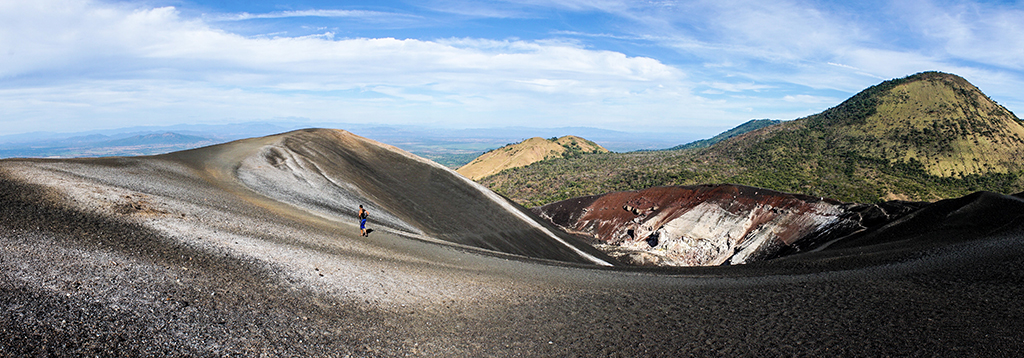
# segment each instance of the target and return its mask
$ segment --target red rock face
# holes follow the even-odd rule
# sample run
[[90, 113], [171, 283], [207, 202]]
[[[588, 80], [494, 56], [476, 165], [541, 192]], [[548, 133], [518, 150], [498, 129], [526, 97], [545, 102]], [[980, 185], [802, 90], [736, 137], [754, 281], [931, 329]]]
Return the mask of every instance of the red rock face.
[[800, 242], [816, 242], [841, 237], [866, 228], [866, 214], [873, 209], [881, 210], [884, 217], [880, 222], [874, 215], [871, 224], [892, 220], [879, 206], [842, 203], [831, 199], [783, 193], [760, 188], [732, 185], [704, 185], [680, 187], [658, 187], [637, 191], [619, 192], [567, 200], [533, 209], [536, 213], [569, 232], [594, 238], [598, 242], [595, 246], [627, 263], [642, 265], [675, 266], [698, 266], [745, 263], [775, 257], [779, 251]]

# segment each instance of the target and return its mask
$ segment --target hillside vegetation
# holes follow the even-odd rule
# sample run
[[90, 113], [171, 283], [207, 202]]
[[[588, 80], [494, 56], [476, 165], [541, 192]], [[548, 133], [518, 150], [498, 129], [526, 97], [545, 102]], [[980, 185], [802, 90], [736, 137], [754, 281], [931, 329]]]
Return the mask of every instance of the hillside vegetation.
[[766, 127], [724, 140], [708, 147], [656, 152], [596, 154], [542, 161], [526, 167], [507, 170], [480, 181], [486, 186], [524, 205], [534, 206], [579, 196], [665, 185], [684, 185], [714, 183], [732, 183], [865, 203], [896, 199], [929, 201], [960, 196], [979, 190], [1014, 193], [1024, 190], [1024, 126], [1014, 114], [997, 104], [964, 79], [951, 74], [927, 72], [882, 83], [864, 90], [841, 104], [815, 115]]
[[676, 146], [668, 149], [669, 150], [674, 150], [698, 148], [705, 148], [717, 143], [746, 133], [773, 125], [781, 123], [781, 120], [759, 119], [751, 120], [727, 131], [719, 134], [711, 138], [699, 140], [689, 143]]
[[545, 139], [538, 137], [531, 138], [519, 143], [510, 144], [483, 154], [456, 171], [461, 174], [474, 180], [480, 179], [500, 172], [504, 170], [526, 166], [539, 161], [561, 158], [577, 158], [586, 153], [608, 153], [608, 150], [593, 142], [579, 137], [569, 135], [558, 138]]

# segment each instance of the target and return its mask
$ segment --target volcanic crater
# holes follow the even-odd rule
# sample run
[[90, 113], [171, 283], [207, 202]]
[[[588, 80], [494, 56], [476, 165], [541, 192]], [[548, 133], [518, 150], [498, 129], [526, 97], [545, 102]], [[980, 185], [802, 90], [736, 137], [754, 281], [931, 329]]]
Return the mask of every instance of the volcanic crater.
[[[732, 185], [668, 187], [582, 198], [528, 210], [445, 168], [395, 148], [339, 130], [309, 129], [156, 156], [79, 159], [8, 159], [0, 161], [0, 349], [8, 356], [153, 355], [192, 356], [562, 356], [843, 355], [887, 355], [1002, 354], [1024, 350], [1024, 310], [1018, 305], [1024, 289], [1024, 198], [985, 192], [929, 204], [904, 202], [862, 205]], [[360, 236], [355, 215], [359, 204], [370, 210], [370, 236]], [[701, 247], [700, 255], [670, 255], [668, 248]], [[587, 242], [595, 239], [622, 249], [601, 251]], [[713, 265], [705, 267], [664, 266], [669, 261]]]

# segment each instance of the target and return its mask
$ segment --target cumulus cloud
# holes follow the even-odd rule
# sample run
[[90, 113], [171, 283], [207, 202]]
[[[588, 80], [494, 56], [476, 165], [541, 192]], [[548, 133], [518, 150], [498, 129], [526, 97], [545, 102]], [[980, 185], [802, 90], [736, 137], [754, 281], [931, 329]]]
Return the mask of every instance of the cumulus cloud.
[[[86, 58], [111, 57], [132, 61], [129, 66], [156, 63], [168, 70], [203, 71], [195, 75], [208, 79], [229, 77], [233, 73], [262, 73], [272, 87], [276, 76], [308, 75], [327, 78], [322, 82], [343, 86], [370, 81], [394, 82], [410, 84], [441, 79], [453, 80], [448, 76], [453, 72], [485, 70], [514, 77], [567, 77], [597, 76], [640, 82], [662, 80], [673, 81], [680, 72], [651, 58], [629, 57], [617, 52], [588, 50], [565, 43], [468, 39], [425, 40], [384, 38], [362, 38], [334, 40], [330, 33], [296, 38], [248, 38], [219, 30], [199, 21], [181, 18], [173, 7], [129, 10], [92, 3], [73, 3], [78, 6], [60, 11], [50, 8], [36, 7], [20, 13], [34, 19], [15, 26], [2, 26], [8, 39], [21, 38], [20, 43], [5, 43], [22, 65], [2, 68], [3, 76], [16, 77], [44, 70], [63, 69], [82, 70], [93, 66], [82, 62]], [[418, 80], [400, 77], [403, 73], [417, 75]], [[39, 63], [42, 58], [67, 59]], [[489, 74], [477, 72], [467, 78], [485, 76]], [[308, 11], [299, 13], [321, 14], [325, 11]]]
[[911, 24], [914, 34], [939, 50], [942, 55], [1018, 70], [1024, 69], [1024, 7], [1016, 3], [972, 3], [937, 1], [913, 1], [893, 5], [900, 18]]
[[[570, 118], [566, 113], [576, 111], [597, 121], [613, 121], [605, 113], [615, 112], [589, 108], [557, 109], [579, 103], [598, 103], [628, 107], [621, 112], [637, 114], [633, 107], [656, 101], [684, 102], [689, 95], [681, 71], [651, 58], [627, 56], [618, 52], [587, 49], [567, 42], [470, 39], [427, 40], [384, 38], [334, 39], [329, 32], [320, 36], [253, 38], [226, 32], [200, 20], [185, 18], [173, 7], [135, 8], [94, 2], [53, 0], [6, 6], [4, 20], [22, 19], [0, 25], [2, 48], [8, 49], [9, 66], [0, 67], [0, 77], [17, 81], [21, 87], [7, 87], [6, 118], [58, 115], [74, 118], [131, 116], [154, 109], [186, 117], [220, 119], [231, 108], [237, 108], [239, 117], [266, 115], [316, 117], [328, 121], [332, 113], [376, 111], [379, 119], [413, 120], [414, 113], [401, 108], [413, 108], [425, 114], [424, 107], [460, 105], [459, 111], [485, 113], [498, 116], [504, 109], [533, 110], [531, 117]], [[356, 16], [360, 14], [315, 11], [273, 14], [269, 16]], [[47, 111], [26, 100], [31, 98], [60, 104]], [[674, 112], [650, 113], [650, 118], [672, 119]], [[141, 117], [164, 119], [164, 114]], [[381, 96], [365, 96], [370, 91]]]
[[[732, 77], [781, 86], [788, 84], [852, 93], [885, 79], [900, 77], [923, 71], [937, 70], [963, 74], [975, 74], [979, 85], [998, 95], [1016, 98], [1011, 89], [988, 79], [1001, 76], [1024, 81], [1024, 6], [1018, 3], [936, 0], [919, 0], [880, 4], [843, 3], [816, 1], [764, 1], [730, 0], [674, 2], [666, 1], [636, 2], [623, 0], [602, 2], [599, 8], [631, 22], [618, 28], [632, 36], [674, 49], [682, 55], [700, 60], [708, 78]], [[575, 1], [551, 1], [559, 6], [577, 6]]]
[[299, 17], [317, 17], [340, 18], [368, 18], [391, 17], [413, 17], [409, 15], [383, 12], [359, 10], [333, 10], [313, 9], [311, 10], [285, 11], [279, 12], [251, 14], [246, 12], [235, 14], [228, 14], [210, 18], [211, 20], [230, 21], [236, 21], [256, 19], [269, 19]]

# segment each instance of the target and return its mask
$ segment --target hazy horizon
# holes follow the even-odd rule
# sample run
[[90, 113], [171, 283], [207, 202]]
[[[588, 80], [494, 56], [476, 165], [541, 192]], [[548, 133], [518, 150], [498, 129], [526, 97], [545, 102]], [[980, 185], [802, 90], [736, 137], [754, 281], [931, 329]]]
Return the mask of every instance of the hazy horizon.
[[[85, 157], [119, 155], [139, 155], [158, 154], [240, 139], [273, 135], [300, 129], [315, 128], [341, 129], [433, 159], [453, 155], [477, 155], [486, 151], [533, 137], [547, 138], [574, 135], [590, 139], [615, 152], [665, 149], [704, 138], [692, 133], [630, 133], [587, 127], [565, 127], [557, 128], [517, 127], [456, 129], [426, 126], [394, 126], [386, 125], [364, 126], [342, 123], [318, 123], [306, 125], [262, 122], [248, 122], [217, 125], [197, 125], [141, 126], [74, 132], [50, 132], [42, 131], [0, 136], [0, 158], [31, 157]], [[166, 133], [201, 137], [209, 140], [184, 143], [172, 138], [170, 143], [148, 143], [126, 149], [106, 145], [113, 142], [122, 145], [125, 139], [157, 135]], [[467, 161], [472, 158], [465, 158], [459, 161]]]

